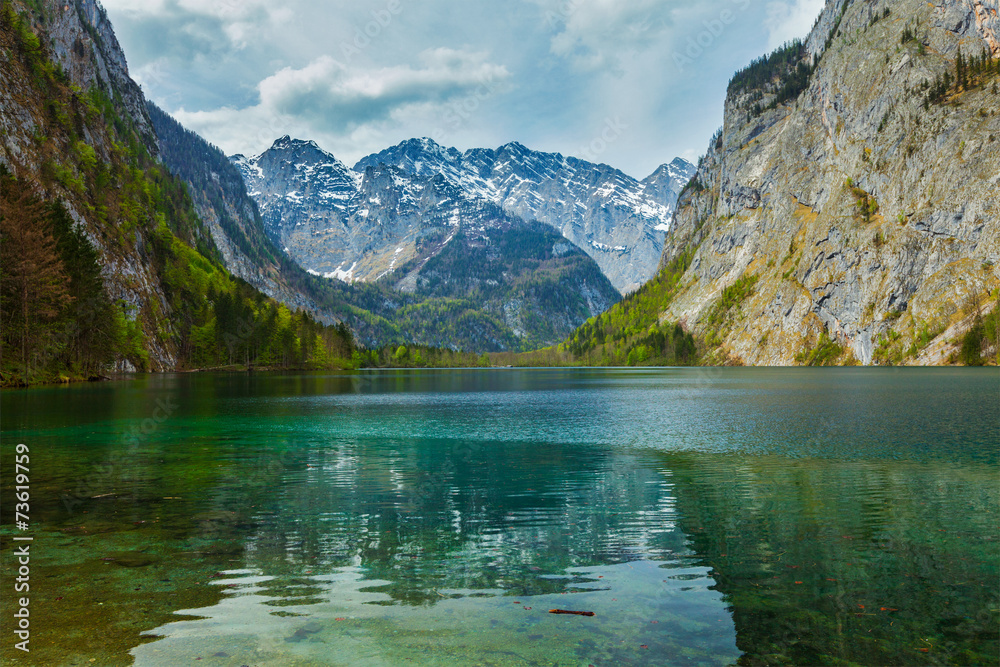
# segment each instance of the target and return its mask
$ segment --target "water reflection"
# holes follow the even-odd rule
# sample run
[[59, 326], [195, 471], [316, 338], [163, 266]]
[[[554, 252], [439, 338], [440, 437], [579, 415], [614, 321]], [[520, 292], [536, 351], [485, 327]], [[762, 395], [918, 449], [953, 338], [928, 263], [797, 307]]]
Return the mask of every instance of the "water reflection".
[[[401, 560], [420, 558], [420, 554], [460, 550], [476, 559], [466, 563], [488, 586], [492, 577], [523, 577], [525, 586], [545, 585], [529, 573], [547, 568], [546, 558], [553, 558], [565, 565], [588, 565], [594, 562], [622, 562], [650, 555], [668, 555], [684, 548], [684, 537], [675, 527], [674, 499], [669, 489], [649, 471], [621, 475], [625, 462], [582, 458], [555, 469], [550, 450], [545, 467], [539, 467], [535, 446], [498, 447], [449, 468], [447, 457], [436, 458], [433, 445], [427, 442], [428, 459], [407, 460], [388, 456], [380, 467], [375, 456], [360, 456], [369, 464], [350, 475], [336, 463], [341, 453], [330, 453], [331, 477], [323, 479], [324, 462], [319, 456], [303, 474], [290, 475], [276, 493], [281, 506], [254, 518], [262, 525], [257, 538], [287, 554], [290, 545], [283, 542], [287, 516], [294, 516], [295, 534], [305, 556], [332, 565], [344, 565], [352, 558], [365, 567], [399, 569]], [[431, 562], [422, 577], [434, 576], [436, 564]]]
[[[46, 443], [32, 508], [49, 534], [37, 571], [77, 597], [71, 612], [54, 593], [38, 599], [40, 613], [66, 632], [41, 638], [41, 655], [84, 654], [109, 627], [140, 665], [177, 665], [201, 657], [208, 664], [863, 664], [981, 664], [997, 654], [998, 506], [994, 375], [779, 372], [740, 369], [704, 376], [698, 371], [630, 372], [587, 371], [399, 373], [345, 376], [211, 376], [150, 378], [144, 383], [3, 394], [4, 439]], [[135, 438], [135, 431], [164, 400], [177, 407], [163, 423]], [[549, 615], [549, 608], [595, 611], [594, 618]], [[118, 664], [124, 652], [102, 655], [101, 664]], [[167, 613], [181, 611], [199, 618], [169, 619]], [[140, 630], [157, 638], [140, 645]]]
[[742, 665], [907, 664], [993, 664], [1000, 653], [998, 518], [1000, 514], [1000, 490], [996, 468], [904, 462], [800, 460], [764, 456], [747, 460], [659, 455], [657, 464], [670, 471], [678, 486], [678, 511], [700, 564], [707, 565], [733, 611]]
[[[198, 517], [202, 530], [191, 539], [191, 550], [209, 554], [221, 544], [244, 545], [239, 571], [225, 570], [213, 582], [225, 596], [216, 607], [189, 611], [208, 618], [169, 624], [154, 631], [165, 638], [134, 651], [138, 664], [169, 664], [185, 655], [227, 654], [235, 664], [288, 664], [293, 659], [309, 664], [394, 664], [426, 658], [425, 651], [444, 664], [563, 664], [582, 661], [658, 665], [665, 655], [689, 656], [671, 664], [725, 664], [737, 658], [733, 625], [706, 567], [690, 563], [694, 555], [677, 523], [677, 502], [670, 474], [641, 464], [634, 455], [555, 444], [540, 448], [536, 442], [456, 444], [455, 440], [405, 440], [357, 439], [284, 457], [281, 468], [272, 470], [256, 455], [234, 450], [228, 473], [216, 486], [211, 509]], [[549, 615], [550, 608], [595, 611], [597, 620]]]

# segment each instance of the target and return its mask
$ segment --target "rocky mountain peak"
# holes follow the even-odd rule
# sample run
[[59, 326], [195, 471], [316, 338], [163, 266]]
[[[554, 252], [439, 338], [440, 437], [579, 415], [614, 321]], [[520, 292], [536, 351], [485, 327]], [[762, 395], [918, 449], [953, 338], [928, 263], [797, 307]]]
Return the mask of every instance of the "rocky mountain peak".
[[461, 155], [456, 149], [443, 147], [429, 138], [408, 139], [395, 146], [365, 157], [355, 164], [354, 171], [363, 172], [369, 167], [383, 165], [392, 166], [414, 176], [423, 177], [438, 173], [452, 164], [460, 160]]
[[671, 162], [660, 166], [649, 176], [642, 180], [643, 192], [654, 199], [665, 200], [676, 200], [679, 194], [695, 174], [698, 168], [681, 158], [676, 158]]
[[255, 158], [256, 160], [267, 159], [280, 159], [284, 160], [293, 159], [303, 162], [315, 162], [340, 165], [347, 169], [334, 155], [324, 150], [313, 140], [294, 139], [286, 135], [275, 141], [269, 149]]
[[361, 173], [372, 166], [390, 165], [414, 179], [429, 179], [438, 175], [462, 192], [466, 198], [495, 204], [507, 213], [528, 220], [537, 220], [556, 229], [595, 259], [615, 286], [624, 293], [636, 287], [653, 275], [676, 198], [693, 173], [693, 166], [678, 158], [642, 183], [607, 164], [596, 164], [572, 157], [532, 150], [515, 140], [495, 149], [477, 148], [464, 151], [444, 147], [428, 139], [412, 139], [360, 160], [353, 169]]
[[666, 180], [683, 180], [685, 184], [696, 174], [696, 167], [682, 158], [676, 158], [672, 162], [661, 165], [642, 181], [643, 184], [659, 182]]
[[561, 162], [562, 156], [560, 155], [543, 153], [531, 150], [519, 142], [513, 141], [499, 147], [496, 152], [500, 155], [507, 155], [525, 158], [532, 156], [544, 156], [557, 159]]

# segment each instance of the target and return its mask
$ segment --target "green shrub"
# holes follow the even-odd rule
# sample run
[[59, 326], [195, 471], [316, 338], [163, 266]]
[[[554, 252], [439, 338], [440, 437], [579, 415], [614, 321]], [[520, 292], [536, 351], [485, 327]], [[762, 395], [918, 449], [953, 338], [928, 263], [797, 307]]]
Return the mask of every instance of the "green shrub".
[[741, 306], [744, 301], [755, 292], [755, 287], [759, 279], [757, 275], [744, 275], [738, 280], [724, 289], [710, 311], [705, 321], [707, 326], [712, 327], [722, 324], [726, 321], [733, 309]]
[[900, 341], [902, 336], [899, 332], [889, 329], [885, 335], [880, 336], [877, 342], [876, 348], [873, 354], [873, 359], [877, 364], [890, 366], [899, 364], [904, 358], [904, 352]]
[[982, 366], [984, 363], [982, 356], [985, 331], [982, 320], [979, 317], [971, 329], [963, 337], [958, 359], [966, 366]]
[[88, 173], [96, 169], [98, 163], [96, 153], [92, 147], [82, 141], [78, 141], [75, 146], [79, 165], [84, 172]]
[[823, 331], [814, 347], [810, 349], [804, 350], [795, 357], [796, 362], [800, 363], [806, 366], [825, 366], [836, 365], [837, 361], [843, 357], [845, 352], [844, 348], [835, 341], [829, 337], [826, 331]]

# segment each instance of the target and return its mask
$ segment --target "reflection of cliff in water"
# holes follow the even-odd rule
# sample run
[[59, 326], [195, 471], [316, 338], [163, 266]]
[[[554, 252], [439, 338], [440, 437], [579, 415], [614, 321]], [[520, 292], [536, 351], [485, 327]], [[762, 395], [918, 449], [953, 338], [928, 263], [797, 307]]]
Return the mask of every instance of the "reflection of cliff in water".
[[635, 457], [555, 444], [542, 448], [533, 443], [473, 443], [440, 440], [400, 443], [388, 448], [384, 442], [356, 440], [321, 449], [287, 451], [278, 470], [266, 454], [234, 469], [232, 477], [216, 487], [209, 509], [197, 516], [204, 530], [194, 536], [191, 547], [198, 551], [220, 550], [227, 544], [245, 546], [245, 566], [273, 574], [349, 566], [362, 568], [372, 578], [392, 582], [383, 590], [399, 603], [422, 604], [440, 600], [435, 588], [504, 589], [522, 596], [564, 590], [567, 581], [548, 577], [567, 568], [614, 564], [646, 559], [671, 560], [688, 553], [685, 536], [676, 528], [675, 501], [669, 479], [637, 464]]
[[731, 606], [743, 665], [804, 664], [992, 664], [998, 654], [998, 561], [996, 521], [1000, 499], [995, 466], [786, 459], [774, 457], [664, 455], [657, 456], [657, 467], [669, 472], [676, 485], [678, 521], [695, 550]]

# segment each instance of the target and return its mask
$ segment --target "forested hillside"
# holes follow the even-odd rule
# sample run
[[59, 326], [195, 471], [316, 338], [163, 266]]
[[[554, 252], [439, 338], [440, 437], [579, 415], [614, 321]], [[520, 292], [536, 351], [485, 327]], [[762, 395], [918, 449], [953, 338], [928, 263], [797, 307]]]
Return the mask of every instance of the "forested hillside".
[[699, 344], [694, 337], [679, 324], [664, 320], [661, 315], [677, 290], [680, 279], [687, 267], [690, 256], [679, 260], [660, 272], [650, 281], [599, 316], [589, 320], [572, 334], [558, 349], [577, 362], [589, 365], [612, 366], [677, 366], [696, 365], [706, 350], [704, 343]]
[[201, 215], [213, 230], [213, 238], [226, 256], [226, 264], [236, 273], [247, 272], [241, 277], [256, 284], [273, 275], [280, 265], [281, 255], [265, 236], [260, 218], [252, 199], [248, 196], [241, 176], [221, 151], [182, 126], [151, 102], [147, 101], [146, 105], [158, 142], [159, 156], [168, 169], [188, 185], [188, 190]]
[[[30, 7], [5, 0], [0, 7], [0, 47], [6, 55], [0, 67], [4, 140], [0, 161], [0, 233], [2, 237], [0, 318], [3, 324], [1, 370], [4, 384], [94, 377], [110, 369], [160, 370], [229, 364], [309, 367], [343, 365], [353, 354], [353, 342], [346, 328], [331, 329], [268, 298], [222, 268], [222, 256], [198, 214], [184, 184], [157, 162], [146, 118], [133, 116], [135, 91], [121, 89], [113, 76], [104, 76], [116, 54], [100, 32], [104, 15], [94, 6], [41, 3]], [[72, 48], [60, 51], [55, 35], [73, 35]]]
[[[474, 280], [451, 280], [449, 269], [474, 268], [470, 262], [505, 262], [510, 252], [484, 251], [478, 240], [454, 246], [430, 264], [442, 283], [401, 291], [389, 284], [349, 284], [310, 275], [270, 242], [236, 169], [220, 152], [146, 102], [132, 79], [105, 13], [94, 0], [77, 0], [71, 4], [3, 0], [0, 75], [2, 199], [2, 371], [4, 384], [96, 377], [117, 370], [166, 370], [234, 365], [300, 368], [395, 364], [479, 363], [479, 356], [433, 352], [433, 347], [474, 352], [524, 349], [561, 339], [572, 328], [617, 298], [612, 287], [574, 252], [553, 253], [558, 240], [547, 230], [533, 229], [545, 255], [526, 269], [520, 265], [502, 290], [505, 299], [487, 298]], [[415, 353], [398, 356], [400, 345]], [[361, 353], [359, 345], [383, 351]]]

